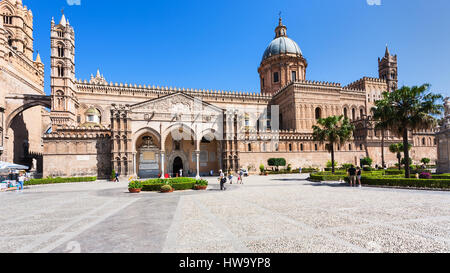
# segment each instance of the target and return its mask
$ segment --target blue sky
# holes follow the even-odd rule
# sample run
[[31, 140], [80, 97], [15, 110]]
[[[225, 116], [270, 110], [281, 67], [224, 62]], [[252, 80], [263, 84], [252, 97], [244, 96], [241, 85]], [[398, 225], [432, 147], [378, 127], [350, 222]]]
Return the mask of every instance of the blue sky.
[[99, 0], [81, 0], [81, 5], [68, 5], [67, 0], [23, 0], [24, 4], [31, 8], [34, 14], [35, 50], [39, 50], [46, 67], [46, 92], [50, 91], [49, 84], [50, 22], [53, 15], [59, 23], [62, 7], [76, 33], [76, 78], [87, 79], [99, 69], [108, 81], [117, 82], [204, 89], [231, 90], [250, 92], [259, 92], [259, 78], [257, 70], [266, 47], [274, 37], [274, 30], [281, 10], [284, 23], [288, 28], [288, 36], [297, 42], [309, 64], [306, 79], [341, 83], [345, 85], [364, 76], [377, 77], [377, 58], [383, 56], [387, 42], [391, 52], [399, 56], [399, 85], [432, 84], [432, 90], [450, 97], [450, 0], [381, 0], [381, 5], [368, 5], [367, 0], [254, 0], [186, 0], [145, 0], [123, 1]]

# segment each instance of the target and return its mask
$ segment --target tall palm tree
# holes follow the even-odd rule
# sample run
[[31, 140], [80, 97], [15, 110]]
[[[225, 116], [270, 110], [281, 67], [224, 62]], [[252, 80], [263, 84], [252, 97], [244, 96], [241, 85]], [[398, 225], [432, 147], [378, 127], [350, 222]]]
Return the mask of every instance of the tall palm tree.
[[[433, 116], [440, 115], [443, 108], [443, 106], [437, 103], [443, 97], [440, 95], [429, 93], [430, 84], [423, 84], [425, 85], [409, 87], [404, 86], [398, 90], [391, 92], [385, 92], [382, 98], [388, 102], [390, 114], [385, 120], [386, 125], [390, 130], [398, 133], [403, 139], [403, 150], [406, 163], [410, 161], [409, 150], [409, 132], [415, 130], [424, 129], [428, 129], [436, 125], [436, 118]], [[409, 164], [405, 164], [405, 177], [410, 179], [410, 168]]]
[[331, 154], [332, 169], [332, 173], [335, 174], [335, 165], [334, 144], [343, 144], [350, 139], [355, 128], [349, 121], [348, 119], [343, 116], [331, 116], [324, 119], [318, 119], [318, 125], [313, 125], [313, 137], [315, 141], [319, 141], [321, 143], [327, 142], [328, 149]]
[[385, 153], [384, 149], [385, 145], [385, 134], [389, 127], [386, 121], [390, 118], [389, 117], [392, 113], [392, 108], [391, 108], [388, 100], [387, 99], [383, 99], [375, 102], [375, 106], [371, 109], [375, 123], [374, 129], [377, 130], [381, 131], [381, 149], [382, 163], [382, 167], [385, 168], [386, 166], [385, 157]]

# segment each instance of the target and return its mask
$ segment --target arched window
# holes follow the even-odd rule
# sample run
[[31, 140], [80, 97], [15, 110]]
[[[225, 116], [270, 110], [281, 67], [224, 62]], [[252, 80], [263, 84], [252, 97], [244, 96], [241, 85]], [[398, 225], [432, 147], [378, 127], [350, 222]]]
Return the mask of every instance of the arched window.
[[426, 140], [424, 137], [422, 140], [422, 145], [425, 146], [426, 144]]
[[322, 116], [321, 110], [318, 106], [315, 110], [315, 116], [316, 120], [320, 119]]
[[348, 118], [348, 109], [346, 108], [344, 108], [344, 117], [347, 118]]
[[352, 119], [355, 120], [356, 120], [356, 111], [353, 107], [352, 112]]
[[319, 145], [315, 144], [315, 151], [318, 151], [318, 146]]
[[252, 148], [251, 143], [248, 143], [248, 151], [251, 152], [252, 150]]
[[360, 118], [363, 118], [364, 114], [364, 110], [362, 109], [360, 109]]
[[349, 145], [349, 151], [353, 150], [352, 149], [352, 145], [350, 143]]
[[304, 145], [302, 143], [300, 146], [301, 151], [304, 151]]
[[289, 151], [292, 152], [292, 144], [289, 144]]
[[60, 46], [59, 44], [57, 50], [58, 52], [58, 57], [64, 57], [64, 46], [60, 44]]
[[58, 77], [64, 77], [65, 71], [64, 72], [64, 68], [61, 64], [57, 66], [57, 73]]

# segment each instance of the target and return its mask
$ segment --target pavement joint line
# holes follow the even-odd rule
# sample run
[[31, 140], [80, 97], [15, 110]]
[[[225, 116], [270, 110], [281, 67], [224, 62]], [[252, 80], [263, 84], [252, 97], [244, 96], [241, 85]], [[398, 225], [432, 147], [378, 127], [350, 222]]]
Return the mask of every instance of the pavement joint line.
[[179, 232], [181, 224], [181, 220], [183, 219], [183, 208], [182, 204], [184, 203], [185, 196], [180, 196], [174, 216], [171, 225], [168, 230], [167, 236], [163, 247], [161, 252], [164, 253], [173, 253], [176, 251], [177, 241], [178, 232]]
[[309, 232], [313, 234], [315, 234], [320, 235], [332, 240], [333, 241], [342, 245], [349, 247], [354, 250], [361, 253], [366, 253], [370, 252], [368, 249], [360, 247], [338, 237], [334, 236], [331, 235], [318, 229], [317, 229], [297, 220], [291, 218], [285, 215], [275, 211], [272, 211], [259, 205], [255, 203], [244, 200], [239, 200], [251, 205], [252, 205], [273, 215], [273, 214], [277, 214], [277, 218], [278, 217], [291, 223], [300, 226]]
[[50, 239], [55, 236], [57, 236], [62, 232], [71, 226], [83, 220], [87, 216], [91, 215], [96, 212], [106, 207], [114, 202], [114, 200], [110, 200], [102, 205], [103, 206], [98, 207], [83, 215], [81, 215], [77, 217], [73, 220], [63, 225], [58, 227], [52, 231], [48, 233], [46, 233], [42, 235], [40, 234], [37, 240], [36, 240], [24, 247], [14, 252], [19, 253], [25, 253], [30, 251], [42, 243]]
[[[70, 240], [76, 236], [86, 231], [110, 217], [141, 199], [142, 198], [136, 198], [124, 204], [118, 208], [114, 209], [106, 214], [100, 217], [96, 220], [90, 223], [77, 231], [73, 232], [72, 232], [55, 242], [36, 252], [39, 253], [48, 253], [62, 244]], [[115, 203], [117, 199], [114, 199], [104, 205], [108, 205], [111, 203]], [[95, 213], [98, 209], [95, 210], [91, 211], [89, 214]], [[99, 209], [103, 208], [104, 206], [99, 207], [101, 208]], [[82, 218], [79, 220], [81, 220], [86, 218]], [[69, 227], [68, 225], [65, 229]], [[71, 223], [74, 224], [76, 223]]]
[[197, 206], [213, 224], [225, 234], [230, 240], [234, 249], [239, 253], [251, 253], [251, 252], [245, 245], [242, 241], [240, 241], [238, 237], [231, 232], [222, 221], [218, 218], [205, 206], [199, 201], [200, 202], [195, 202], [195, 206]]

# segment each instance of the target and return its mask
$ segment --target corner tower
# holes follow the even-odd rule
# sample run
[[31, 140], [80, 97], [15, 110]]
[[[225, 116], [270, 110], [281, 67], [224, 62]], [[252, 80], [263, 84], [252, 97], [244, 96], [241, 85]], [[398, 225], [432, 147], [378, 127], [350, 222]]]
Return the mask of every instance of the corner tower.
[[61, 126], [68, 125], [70, 126], [78, 124], [76, 119], [79, 106], [76, 92], [75, 65], [75, 35], [74, 30], [66, 19], [64, 14], [63, 14], [59, 24], [55, 25], [53, 18], [51, 24], [51, 88], [52, 106], [51, 117], [52, 125], [54, 130]]
[[258, 70], [260, 76], [261, 86], [261, 93], [267, 95], [273, 94], [286, 84], [292, 81], [304, 80], [306, 76], [307, 61], [303, 56], [300, 48], [297, 43], [287, 36], [287, 27], [283, 25], [281, 17], [278, 25], [275, 29], [275, 38], [269, 45], [265, 51], [261, 64]]
[[382, 59], [378, 58], [379, 76], [380, 79], [385, 79], [388, 85], [388, 91], [390, 92], [394, 91], [398, 89], [398, 70], [397, 55], [391, 55], [389, 51], [388, 46], [386, 46], [385, 56]]

